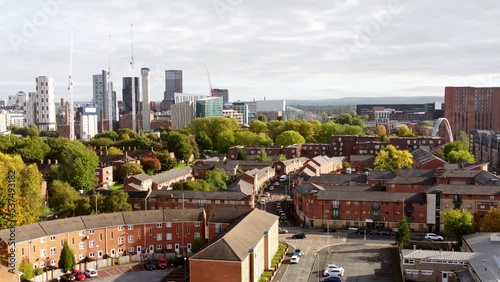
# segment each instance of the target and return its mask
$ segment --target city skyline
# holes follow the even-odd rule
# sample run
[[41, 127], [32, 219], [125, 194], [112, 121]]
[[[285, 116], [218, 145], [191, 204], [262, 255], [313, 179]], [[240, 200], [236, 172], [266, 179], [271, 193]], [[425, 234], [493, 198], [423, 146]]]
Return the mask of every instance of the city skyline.
[[[212, 87], [230, 89], [231, 101], [261, 99], [306, 99], [308, 95], [320, 99], [377, 96], [430, 96], [443, 95], [444, 87], [452, 85], [482, 87], [500, 85], [500, 76], [493, 53], [500, 43], [496, 36], [500, 3], [457, 3], [449, 0], [436, 3], [429, 1], [371, 1], [362, 5], [359, 0], [339, 0], [327, 3], [303, 3], [299, 1], [278, 1], [271, 3], [260, 1], [190, 1], [186, 3], [156, 3], [136, 0], [116, 1], [100, 4], [96, 1], [77, 1], [45, 0], [29, 6], [19, 1], [3, 0], [0, 5], [6, 11], [0, 17], [2, 40], [0, 44], [0, 54], [6, 67], [0, 89], [1, 100], [20, 91], [35, 92], [34, 77], [47, 76], [55, 79], [55, 98], [68, 100], [67, 81], [69, 66], [70, 34], [74, 36], [73, 75], [75, 100], [92, 100], [92, 76], [107, 68], [110, 54], [112, 78], [116, 89], [122, 88], [121, 81], [123, 77], [140, 76], [140, 67], [151, 68], [151, 101], [161, 101], [165, 90], [165, 70], [176, 69], [183, 71], [183, 88], [186, 93], [207, 94], [211, 91], [205, 65], [210, 73]], [[134, 58], [136, 67], [133, 75], [130, 67], [131, 47], [130, 24], [134, 24]]]

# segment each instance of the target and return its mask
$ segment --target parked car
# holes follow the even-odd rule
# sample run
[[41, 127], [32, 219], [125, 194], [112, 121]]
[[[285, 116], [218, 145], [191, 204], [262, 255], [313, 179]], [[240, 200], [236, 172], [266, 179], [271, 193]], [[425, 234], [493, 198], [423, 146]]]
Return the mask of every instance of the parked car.
[[281, 175], [279, 180], [280, 182], [284, 182], [288, 180], [288, 179], [287, 175]]
[[279, 228], [279, 234], [284, 234], [288, 233], [288, 230], [284, 228]]
[[292, 237], [292, 239], [302, 239], [306, 238], [306, 234], [302, 232], [301, 232], [294, 234]]
[[299, 256], [295, 255], [293, 255], [290, 260], [290, 263], [293, 264], [297, 264], [299, 262], [300, 258]]
[[264, 195], [266, 197], [270, 197], [270, 193], [269, 192], [265, 192]]
[[324, 282], [342, 282], [341, 277], [337, 277], [331, 276], [332, 277], [327, 277], [322, 280]]
[[95, 269], [91, 268], [90, 268], [88, 269], [87, 269], [84, 273], [87, 278], [97, 277], [98, 275], [97, 271]]
[[294, 252], [294, 255], [296, 255], [300, 257], [304, 254], [302, 250], [303, 249], [297, 248], [296, 248]]
[[145, 265], [145, 269], [148, 270], [155, 270], [156, 268], [154, 261], [147, 261]]
[[86, 275], [81, 271], [76, 269], [74, 270], [73, 270], [71, 274], [74, 276], [76, 281], [81, 281], [86, 279]]
[[344, 268], [340, 267], [335, 265], [336, 267], [327, 268], [323, 273], [323, 276], [332, 277], [340, 277], [344, 276]]
[[168, 263], [167, 262], [166, 258], [165, 257], [161, 257], [158, 261], [157, 263], [157, 267], [161, 269], [163, 269], [167, 268]]
[[441, 241], [445, 239], [441, 236], [434, 233], [426, 233], [425, 235], [425, 239], [428, 240], [437, 241]]
[[364, 235], [366, 231], [366, 234], [371, 234], [371, 231], [366, 229], [358, 229], [354, 232], [356, 232], [356, 234], [362, 234]]
[[383, 236], [391, 236], [395, 234], [392, 231], [388, 230], [381, 230], [380, 232], [379, 230], [376, 234]]
[[337, 232], [337, 229], [335, 228], [330, 227], [329, 230], [325, 225], [324, 230], [324, 232]]
[[69, 273], [70, 274], [65, 274], [60, 277], [60, 281], [64, 281], [68, 282], [72, 281], [76, 281], [76, 277], [73, 274]]
[[264, 205], [265, 203], [266, 205], [266, 201], [263, 197], [261, 200], [260, 198], [260, 204]]

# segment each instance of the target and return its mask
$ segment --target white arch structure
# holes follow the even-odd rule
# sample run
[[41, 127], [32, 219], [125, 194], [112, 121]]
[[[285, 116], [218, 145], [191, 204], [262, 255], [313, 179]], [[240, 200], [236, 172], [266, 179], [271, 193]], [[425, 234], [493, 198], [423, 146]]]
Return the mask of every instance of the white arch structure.
[[442, 122], [444, 121], [445, 123], [446, 129], [450, 139], [450, 142], [453, 142], [453, 136], [451, 128], [449, 121], [445, 118], [438, 118], [436, 122], [431, 135], [433, 136], [437, 136], [437, 132], [439, 131], [439, 127]]

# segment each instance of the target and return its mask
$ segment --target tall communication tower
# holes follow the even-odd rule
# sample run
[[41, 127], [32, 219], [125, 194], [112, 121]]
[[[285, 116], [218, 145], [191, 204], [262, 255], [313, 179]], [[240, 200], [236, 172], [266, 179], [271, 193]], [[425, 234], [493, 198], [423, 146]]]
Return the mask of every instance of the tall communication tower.
[[134, 56], [133, 51], [134, 53], [133, 44], [133, 24], [131, 24], [131, 59], [130, 64], [132, 69], [131, 84], [132, 90], [131, 88], [132, 103], [131, 107], [132, 113], [132, 130], [135, 131], [137, 130], [136, 125], [136, 96], [137, 94], [135, 90], [135, 86], [134, 67]]
[[69, 116], [70, 124], [70, 140], [74, 140], [75, 139], [74, 120], [74, 107], [73, 86], [72, 73], [73, 53], [73, 33], [71, 33], [70, 55], [70, 64], [69, 73], [68, 88], [70, 96], [70, 107], [69, 112], [70, 118]]

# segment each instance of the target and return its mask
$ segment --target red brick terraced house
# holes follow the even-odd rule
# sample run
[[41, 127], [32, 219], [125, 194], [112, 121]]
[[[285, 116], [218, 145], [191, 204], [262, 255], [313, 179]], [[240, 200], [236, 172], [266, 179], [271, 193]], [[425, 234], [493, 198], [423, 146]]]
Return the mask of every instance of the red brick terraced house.
[[303, 165], [303, 164], [309, 160], [309, 158], [301, 157], [297, 157], [299, 158], [286, 159], [288, 160], [280, 161], [276, 161], [273, 165], [273, 166], [275, 170], [275, 175], [277, 176], [284, 175], [288, 175], [292, 173], [298, 172], [299, 170]]
[[[244, 214], [232, 221], [228, 227], [222, 230], [220, 234], [211, 240], [205, 247], [190, 258], [190, 277], [191, 281], [232, 281], [253, 282], [258, 281], [264, 270], [271, 268], [271, 261], [273, 257], [278, 249], [279, 236], [278, 231], [279, 224], [278, 217], [265, 211], [258, 209], [254, 209], [249, 212]], [[216, 213], [214, 221], [226, 221], [218, 218]]]
[[326, 156], [317, 156], [304, 163], [303, 167], [299, 171], [299, 175], [318, 176], [322, 174], [326, 174], [331, 173], [335, 171], [342, 171], [342, 162], [346, 159], [343, 157], [338, 157], [330, 158]]

